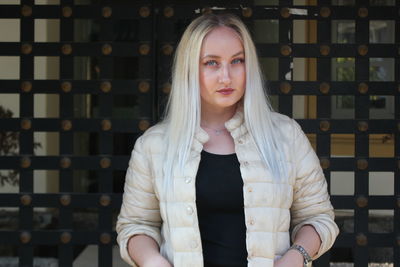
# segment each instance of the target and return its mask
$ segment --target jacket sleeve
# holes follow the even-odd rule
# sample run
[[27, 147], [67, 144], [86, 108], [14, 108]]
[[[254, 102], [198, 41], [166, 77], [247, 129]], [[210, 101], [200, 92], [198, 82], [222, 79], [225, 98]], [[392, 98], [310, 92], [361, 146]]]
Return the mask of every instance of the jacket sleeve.
[[339, 231], [334, 219], [334, 214], [329, 195], [327, 191], [327, 183], [322, 170], [320, 166], [320, 162], [311, 145], [308, 139], [297, 122], [293, 120], [294, 124], [294, 147], [296, 178], [294, 186], [294, 190], [293, 201], [291, 209], [291, 219], [292, 233], [291, 238], [293, 242], [297, 233], [303, 225], [311, 225], [315, 228], [322, 242], [318, 252], [314, 259], [319, 257], [331, 248]]
[[161, 243], [161, 235], [160, 233], [161, 219], [159, 208], [159, 202], [154, 192], [153, 183], [149, 166], [149, 162], [146, 154], [142, 136], [137, 139], [135, 146], [132, 152], [127, 171], [126, 176], [122, 204], [116, 227], [117, 235], [117, 241], [120, 247], [121, 257], [132, 266], [137, 266], [128, 254], [127, 245], [129, 238], [135, 235], [142, 234], [152, 237], [157, 242], [160, 247]]

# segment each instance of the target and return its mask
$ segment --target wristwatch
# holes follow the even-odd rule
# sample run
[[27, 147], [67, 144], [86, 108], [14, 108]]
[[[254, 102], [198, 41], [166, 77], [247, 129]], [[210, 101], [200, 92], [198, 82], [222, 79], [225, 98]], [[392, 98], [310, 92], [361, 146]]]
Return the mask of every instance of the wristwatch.
[[293, 244], [289, 249], [294, 249], [298, 251], [303, 257], [304, 261], [303, 262], [303, 267], [312, 267], [312, 259], [305, 249], [301, 246], [297, 244]]

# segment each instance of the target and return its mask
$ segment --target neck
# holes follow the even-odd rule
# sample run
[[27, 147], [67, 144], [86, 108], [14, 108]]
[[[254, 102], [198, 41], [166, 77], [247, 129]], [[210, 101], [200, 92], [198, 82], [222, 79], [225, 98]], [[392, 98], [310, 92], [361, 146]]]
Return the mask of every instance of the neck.
[[225, 122], [232, 118], [236, 111], [236, 106], [234, 106], [226, 108], [217, 109], [208, 107], [202, 103], [201, 114], [201, 125], [207, 127], [209, 127], [215, 129], [221, 129], [225, 127]]

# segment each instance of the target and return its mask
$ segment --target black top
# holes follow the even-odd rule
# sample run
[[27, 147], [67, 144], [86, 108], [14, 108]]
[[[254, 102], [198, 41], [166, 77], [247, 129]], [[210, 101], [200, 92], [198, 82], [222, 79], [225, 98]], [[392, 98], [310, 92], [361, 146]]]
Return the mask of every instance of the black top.
[[240, 167], [236, 154], [220, 155], [210, 153], [203, 150], [201, 154], [201, 158], [196, 179], [196, 200], [198, 215], [199, 225], [202, 242], [204, 262], [204, 267], [242, 267], [247, 266], [246, 233], [243, 196], [243, 183], [240, 171]]

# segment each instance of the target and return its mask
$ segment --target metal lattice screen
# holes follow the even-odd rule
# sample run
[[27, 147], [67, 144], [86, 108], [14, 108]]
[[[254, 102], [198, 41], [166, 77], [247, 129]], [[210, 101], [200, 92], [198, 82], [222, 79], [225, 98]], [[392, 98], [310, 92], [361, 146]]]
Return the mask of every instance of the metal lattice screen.
[[[233, 2], [203, 3], [176, 1], [157, 2], [153, 1], [53, 1], [11, 0], [0, 6], [0, 24], [13, 19], [18, 27], [19, 37], [12, 39], [0, 39], [0, 63], [14, 58], [17, 62], [18, 74], [12, 77], [0, 76], [0, 99], [13, 95], [17, 101], [8, 105], [18, 105], [18, 116], [4, 115], [0, 120], [0, 134], [13, 133], [18, 146], [5, 152], [0, 149], [0, 170], [18, 170], [19, 184], [17, 192], [0, 192], [0, 207], [16, 211], [15, 224], [0, 231], [0, 245], [6, 246], [11, 255], [19, 257], [19, 266], [32, 266], [34, 257], [41, 256], [44, 251], [52, 251], [61, 266], [72, 266], [75, 258], [88, 245], [98, 246], [98, 266], [113, 266], [113, 248], [115, 244], [115, 221], [121, 202], [123, 176], [135, 138], [159, 119], [170, 87], [170, 68], [175, 45], [186, 25], [195, 17], [204, 12], [230, 11], [242, 17], [254, 35], [258, 51], [275, 107], [284, 114], [295, 116], [314, 144], [329, 185], [334, 179], [331, 174], [341, 172], [352, 172], [354, 191], [347, 194], [332, 194], [332, 203], [337, 210], [345, 210], [353, 212], [348, 220], [338, 222], [342, 230], [332, 251], [316, 262], [315, 266], [329, 266], [329, 261], [354, 261], [355, 266], [366, 266], [374, 249], [388, 253], [395, 266], [400, 266], [400, 102], [400, 62], [399, 57], [400, 21], [400, 3], [396, 1], [282, 1], [260, 0], [238, 4]], [[375, 157], [371, 149], [371, 135], [387, 134], [392, 143], [390, 155]], [[383, 194], [371, 194], [372, 173], [390, 173], [393, 178], [387, 180], [393, 191]], [[335, 135], [352, 135], [353, 155], [341, 157], [333, 153]], [[386, 219], [390, 225], [389, 230], [375, 231], [371, 227], [371, 210], [390, 211]], [[382, 20], [392, 25], [393, 39], [379, 42], [380, 31], [371, 31], [371, 25], [378, 26]], [[52, 221], [38, 226], [35, 215], [40, 208], [51, 214]], [[45, 184], [53, 184], [53, 189], [36, 192], [34, 183], [43, 176], [47, 177]], [[84, 226], [77, 224], [79, 214], [92, 214], [95, 223]], [[44, 38], [37, 37], [38, 31], [46, 31], [41, 22], [48, 28], [54, 27], [56, 37], [51, 34]], [[387, 116], [375, 115], [374, 106], [389, 110]], [[301, 116], [297, 116], [299, 100], [306, 110]], [[37, 153], [35, 146], [46, 146], [46, 153]], [[40, 144], [37, 133], [43, 133], [48, 138]], [[45, 62], [47, 73], [41, 75], [41, 60]], [[41, 113], [36, 110], [43, 104], [49, 109]], [[300, 34], [297, 28], [299, 25], [307, 30]], [[298, 78], [301, 69], [305, 69], [303, 78]], [[382, 78], [374, 74], [382, 74], [382, 70], [388, 75]], [[351, 223], [348, 228], [340, 224]]]

